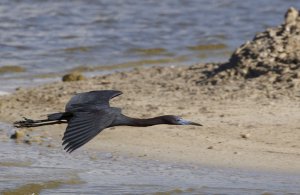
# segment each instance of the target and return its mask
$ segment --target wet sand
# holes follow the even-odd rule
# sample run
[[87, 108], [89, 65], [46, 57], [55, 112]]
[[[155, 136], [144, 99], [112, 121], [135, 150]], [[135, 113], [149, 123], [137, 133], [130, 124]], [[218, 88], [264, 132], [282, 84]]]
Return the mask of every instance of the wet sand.
[[[83, 147], [78, 151], [91, 151], [110, 152], [115, 155], [123, 155], [152, 160], [160, 160], [168, 162], [179, 162], [199, 164], [214, 167], [241, 168], [260, 170], [267, 170], [300, 173], [300, 155], [299, 98], [288, 93], [274, 91], [278, 96], [271, 98], [267, 95], [271, 92], [261, 89], [256, 81], [248, 81], [246, 85], [240, 82], [228, 83], [224, 85], [201, 85], [197, 83], [206, 65], [201, 64], [193, 66], [177, 67], [164, 67], [138, 68], [131, 71], [90, 78], [84, 81], [72, 82], [57, 82], [29, 89], [20, 89], [14, 94], [0, 97], [0, 121], [11, 122], [21, 120], [23, 116], [34, 119], [43, 118], [50, 112], [64, 111], [64, 106], [71, 96], [78, 92], [106, 89], [115, 89], [123, 91], [123, 95], [112, 100], [111, 105], [122, 108], [126, 115], [143, 118], [166, 114], [174, 114], [203, 124], [203, 127], [183, 126], [172, 126], [162, 125], [143, 128], [133, 127], [116, 127], [107, 129]], [[62, 151], [61, 140], [66, 125], [55, 125], [28, 129], [22, 129], [28, 136], [19, 139], [20, 142], [32, 143], [57, 148]]]
[[262, 194], [296, 194], [299, 190], [300, 175], [257, 171], [242, 169], [216, 168], [212, 168], [190, 163], [178, 163], [121, 156], [110, 153], [105, 153], [97, 151], [86, 151], [82, 150], [70, 155], [57, 148], [50, 149], [36, 145], [31, 145], [17, 144], [12, 141], [7, 141], [1, 140], [0, 145], [0, 155], [1, 159], [0, 168], [0, 193], [4, 195], [29, 194], [58, 194], [62, 195], [69, 194], [149, 194], [157, 195], [184, 194], [247, 194], [251, 195]]

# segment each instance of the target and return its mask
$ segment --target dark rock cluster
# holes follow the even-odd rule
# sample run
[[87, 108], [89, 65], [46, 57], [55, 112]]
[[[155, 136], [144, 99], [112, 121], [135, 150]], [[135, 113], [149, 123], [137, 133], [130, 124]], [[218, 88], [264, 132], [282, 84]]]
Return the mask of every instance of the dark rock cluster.
[[221, 82], [225, 82], [229, 80], [252, 80], [256, 79], [281, 88], [300, 88], [300, 16], [299, 11], [294, 8], [289, 8], [285, 16], [285, 23], [277, 27], [270, 28], [263, 32], [257, 33], [253, 40], [242, 45], [233, 53], [228, 63], [220, 64], [216, 66], [211, 70], [207, 70], [203, 73], [207, 76], [202, 82], [209, 83], [214, 85]]

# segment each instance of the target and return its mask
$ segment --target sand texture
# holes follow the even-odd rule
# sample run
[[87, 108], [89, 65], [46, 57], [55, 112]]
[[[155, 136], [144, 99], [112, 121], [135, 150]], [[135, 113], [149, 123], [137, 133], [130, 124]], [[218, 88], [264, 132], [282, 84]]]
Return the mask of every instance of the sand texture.
[[[66, 103], [75, 93], [93, 90], [114, 89], [123, 91], [123, 95], [112, 100], [111, 105], [123, 108], [123, 113], [132, 117], [146, 118], [159, 115], [172, 114], [203, 124], [203, 127], [162, 125], [142, 128], [136, 127], [115, 127], [107, 129], [79, 150], [94, 150], [110, 152], [114, 155], [123, 154], [141, 158], [202, 164], [210, 166], [238, 167], [243, 168], [300, 172], [300, 85], [299, 48], [293, 40], [299, 38], [299, 15], [297, 10], [292, 9], [288, 11], [293, 15], [287, 14], [285, 24], [257, 35], [254, 40], [242, 46], [236, 50], [228, 62], [217, 64], [199, 64], [190, 66], [137, 68], [127, 72], [121, 72], [74, 82], [57, 82], [30, 89], [19, 89], [13, 95], [0, 96], [0, 120], [10, 122], [21, 120], [23, 116], [34, 119], [43, 118], [49, 113], [63, 111]], [[66, 125], [55, 125], [35, 128], [23, 129], [24, 134], [18, 140], [29, 143], [62, 148], [60, 142]], [[276, 53], [276, 57], [268, 53]], [[279, 45], [284, 48], [278, 49]], [[268, 47], [274, 49], [269, 51]]]

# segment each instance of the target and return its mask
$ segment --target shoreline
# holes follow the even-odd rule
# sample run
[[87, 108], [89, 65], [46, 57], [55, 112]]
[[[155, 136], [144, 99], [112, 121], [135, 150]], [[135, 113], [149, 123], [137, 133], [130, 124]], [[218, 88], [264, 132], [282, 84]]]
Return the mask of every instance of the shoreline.
[[[192, 163], [174, 162], [151, 159], [137, 158], [133, 158], [129, 156], [119, 156], [115, 154], [108, 153], [104, 153], [97, 151], [82, 151], [70, 155], [61, 151], [57, 147], [50, 150], [42, 146], [25, 146], [22, 144], [9, 144], [12, 151], [3, 156], [2, 163], [3, 168], [9, 168], [10, 172], [14, 171], [16, 167], [21, 170], [22, 175], [30, 175], [34, 178], [28, 182], [22, 180], [23, 177], [13, 181], [17, 184], [14, 188], [3, 185], [2, 193], [13, 193], [20, 192], [37, 193], [44, 189], [53, 193], [63, 190], [74, 193], [79, 191], [82, 192], [97, 194], [99, 191], [97, 187], [111, 183], [115, 184], [114, 186], [125, 186], [119, 190], [123, 193], [127, 185], [131, 186], [135, 184], [136, 178], [139, 178], [139, 184], [135, 186], [144, 191], [151, 181], [151, 193], [160, 192], [169, 192], [170, 186], [178, 192], [183, 191], [202, 193], [206, 192], [206, 186], [218, 193], [224, 193], [224, 189], [241, 194], [255, 190], [262, 194], [267, 192], [272, 193], [297, 193], [299, 190], [299, 179], [300, 175], [294, 172], [289, 173], [278, 171], [266, 171], [247, 169], [230, 168], [207, 166]], [[19, 162], [15, 162], [10, 160], [15, 154], [24, 154], [20, 156]], [[6, 153], [8, 148], [2, 144], [2, 152]], [[94, 182], [96, 178], [102, 178], [101, 181]], [[36, 169], [32, 175], [32, 168]], [[4, 181], [9, 180], [4, 176]], [[159, 188], [153, 189], [154, 185]], [[45, 176], [50, 174], [50, 178]], [[33, 154], [28, 156], [29, 152]], [[160, 184], [163, 179], [163, 185]]]
[[[300, 104], [296, 99], [286, 96], [278, 96], [279, 98], [269, 98], [264, 90], [255, 87], [257, 82], [252, 80], [247, 87], [239, 88], [239, 82], [219, 86], [199, 85], [195, 81], [200, 77], [200, 73], [206, 65], [201, 64], [192, 66], [176, 67], [161, 67], [139, 68], [126, 72], [122, 72], [90, 78], [84, 81], [70, 82], [57, 82], [27, 89], [21, 89], [10, 95], [0, 97], [0, 121], [11, 122], [21, 120], [22, 115], [32, 119], [44, 118], [48, 113], [62, 111], [65, 104], [74, 93], [92, 90], [111, 89], [121, 90], [124, 94], [117, 98], [112, 100], [111, 106], [123, 108], [123, 113], [133, 117], [143, 118], [166, 114], [174, 114], [203, 124], [203, 127], [180, 126], [172, 126], [162, 125], [144, 128], [133, 127], [113, 127], [105, 130], [80, 149], [86, 151], [90, 150], [110, 152], [117, 155], [122, 154], [139, 158], [146, 159], [199, 164], [206, 166], [249, 169], [258, 170], [281, 171], [291, 173], [300, 172], [300, 146], [298, 142], [300, 133], [297, 123]], [[60, 147], [62, 135], [65, 128], [64, 124], [37, 128], [21, 129], [30, 136], [21, 137], [18, 141], [26, 141], [35, 144], [39, 144], [50, 147]], [[54, 139], [54, 141], [43, 141], [44, 137]]]
[[[45, 118], [47, 114], [64, 111], [65, 104], [75, 93], [97, 90], [111, 89], [123, 91], [123, 95], [111, 100], [111, 106], [122, 108], [123, 113], [131, 117], [146, 118], [162, 115], [178, 115], [188, 120], [203, 124], [204, 127], [161, 125], [144, 128], [122, 127], [112, 127], [102, 132], [79, 150], [90, 150], [103, 151], [147, 159], [185, 162], [232, 168], [238, 167], [259, 170], [268, 170], [300, 173], [300, 129], [299, 124], [300, 110], [300, 43], [300, 12], [291, 6], [285, 15], [285, 20], [282, 25], [268, 29], [255, 35], [252, 41], [247, 42], [237, 49], [225, 63], [210, 63], [187, 66], [136, 68], [129, 71], [97, 76], [80, 81], [68, 82], [56, 82], [26, 89], [21, 88], [11, 95], [0, 96], [0, 121], [12, 122], [26, 117], [34, 119]], [[62, 138], [65, 126], [61, 125], [54, 125], [35, 128], [20, 129], [17, 141], [28, 143], [35, 143], [50, 147], [62, 147], [56, 145]], [[44, 138], [51, 138], [55, 141], [45, 141]]]

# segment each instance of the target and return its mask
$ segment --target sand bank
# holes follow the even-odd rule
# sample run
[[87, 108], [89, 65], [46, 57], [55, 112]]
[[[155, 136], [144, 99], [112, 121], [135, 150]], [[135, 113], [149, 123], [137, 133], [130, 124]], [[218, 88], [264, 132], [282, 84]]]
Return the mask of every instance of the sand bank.
[[[300, 171], [300, 143], [299, 110], [300, 104], [297, 98], [291, 98], [287, 96], [280, 96], [276, 99], [268, 97], [267, 92], [255, 87], [255, 81], [249, 83], [248, 87], [242, 87], [236, 83], [224, 86], [199, 85], [195, 82], [205, 65], [196, 65], [191, 67], [162, 68], [158, 67], [136, 69], [132, 71], [91, 78], [85, 81], [64, 83], [60, 82], [48, 84], [32, 89], [22, 89], [11, 95], [1, 97], [0, 103], [1, 107], [0, 118], [5, 121], [12, 122], [16, 120], [20, 120], [23, 115], [32, 118], [43, 118], [48, 113], [62, 111], [65, 104], [73, 94], [89, 90], [116, 89], [123, 91], [123, 95], [113, 100], [111, 105], [123, 108], [125, 114], [135, 117], [150, 117], [165, 114], [175, 114], [194, 121], [202, 123], [204, 127], [180, 126], [171, 126], [163, 125], [145, 128], [125, 127], [109, 128], [79, 150], [87, 150], [92, 149], [145, 158], [198, 163], [209, 165], [232, 167], [242, 167], [292, 171]], [[65, 125], [56, 125], [25, 130], [31, 137], [26, 139], [37, 139], [36, 136], [53, 138], [52, 147], [60, 147], [60, 140], [64, 131]], [[50, 143], [40, 142], [46, 146]]]
[[[292, 55], [291, 50], [286, 61], [281, 58], [274, 58], [275, 69], [271, 63], [265, 63], [269, 53], [257, 57], [261, 48], [255, 44], [264, 39], [256, 37], [253, 41], [244, 45], [235, 52], [229, 62], [217, 64], [199, 64], [190, 66], [137, 68], [127, 72], [122, 72], [87, 79], [83, 81], [71, 82], [57, 82], [30, 89], [20, 89], [13, 94], [0, 97], [0, 120], [10, 122], [21, 120], [23, 116], [34, 119], [43, 117], [52, 112], [63, 111], [65, 104], [74, 93], [93, 90], [110, 89], [122, 90], [124, 94], [111, 102], [112, 106], [121, 107], [126, 115], [143, 118], [167, 114], [174, 114], [203, 124], [203, 127], [181, 126], [171, 126], [163, 125], [144, 128], [130, 127], [119, 127], [107, 129], [79, 150], [94, 150], [110, 152], [114, 154], [121, 154], [148, 159], [155, 159], [169, 161], [176, 161], [216, 166], [233, 167], [300, 172], [300, 128], [299, 124], [300, 112], [300, 103], [299, 84], [300, 72], [298, 55]], [[63, 124], [46, 127], [42, 127], [23, 130], [28, 135], [23, 138], [28, 143], [35, 142], [47, 146], [62, 148], [60, 144], [65, 127]], [[290, 36], [296, 36], [300, 28], [293, 23], [288, 28], [284, 25], [275, 28], [270, 32], [284, 31], [282, 36], [288, 36], [285, 31], [292, 32]], [[280, 35], [272, 32], [272, 36], [265, 36], [265, 40]], [[42, 141], [45, 137], [53, 139], [49, 141]], [[287, 49], [289, 43], [283, 41]], [[254, 55], [248, 55], [251, 50]]]

